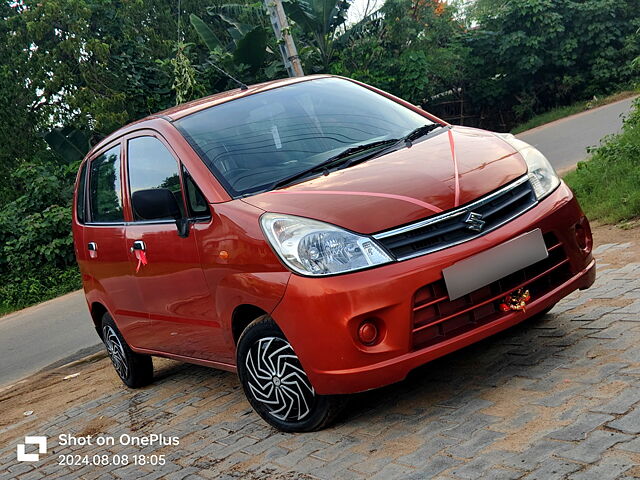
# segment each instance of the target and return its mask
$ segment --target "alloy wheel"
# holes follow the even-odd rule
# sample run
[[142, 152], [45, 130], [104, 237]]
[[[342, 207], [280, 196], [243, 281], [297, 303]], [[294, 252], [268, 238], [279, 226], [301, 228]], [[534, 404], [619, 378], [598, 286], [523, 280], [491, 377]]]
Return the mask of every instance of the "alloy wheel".
[[248, 374], [248, 387], [255, 400], [261, 403], [267, 408], [269, 414], [280, 421], [299, 421], [308, 416], [314, 406], [315, 398], [315, 392], [290, 344], [282, 338], [276, 337], [266, 337], [258, 340], [251, 346], [245, 360], [245, 364]]
[[119, 337], [111, 326], [107, 325], [103, 327], [104, 342], [108, 353], [116, 371], [122, 379], [126, 379], [129, 374], [129, 368], [124, 348]]

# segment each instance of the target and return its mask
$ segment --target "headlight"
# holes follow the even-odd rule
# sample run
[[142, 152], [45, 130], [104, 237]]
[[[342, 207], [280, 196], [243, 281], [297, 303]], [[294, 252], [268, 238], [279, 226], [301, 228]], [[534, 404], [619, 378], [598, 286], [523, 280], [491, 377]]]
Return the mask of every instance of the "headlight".
[[528, 168], [528, 176], [538, 200], [540, 200], [549, 194], [560, 184], [560, 180], [550, 163], [542, 153], [532, 146], [527, 143], [515, 138], [512, 134], [497, 134], [502, 138], [515, 148], [516, 148], [526, 161]]
[[333, 225], [301, 217], [281, 214], [265, 213], [260, 219], [263, 230], [269, 242], [286, 265], [294, 271], [301, 274], [319, 276], [348, 272], [386, 263], [393, 261], [388, 254], [369, 237], [358, 235]]

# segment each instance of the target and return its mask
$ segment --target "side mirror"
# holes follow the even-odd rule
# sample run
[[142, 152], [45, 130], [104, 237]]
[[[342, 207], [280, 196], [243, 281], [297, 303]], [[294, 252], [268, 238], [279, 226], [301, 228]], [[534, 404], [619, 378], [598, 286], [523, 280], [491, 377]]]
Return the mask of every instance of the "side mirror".
[[174, 194], [168, 189], [160, 188], [156, 189], [140, 190], [133, 193], [131, 199], [134, 212], [137, 216], [143, 220], [149, 220], [172, 219], [176, 221], [179, 236], [184, 237], [188, 236], [189, 230], [189, 219], [183, 218]]
[[175, 198], [171, 191], [167, 189], [149, 189], [147, 190], [140, 190], [133, 193], [132, 198], [132, 204], [135, 214], [143, 220], [172, 219], [177, 219], [182, 216]]

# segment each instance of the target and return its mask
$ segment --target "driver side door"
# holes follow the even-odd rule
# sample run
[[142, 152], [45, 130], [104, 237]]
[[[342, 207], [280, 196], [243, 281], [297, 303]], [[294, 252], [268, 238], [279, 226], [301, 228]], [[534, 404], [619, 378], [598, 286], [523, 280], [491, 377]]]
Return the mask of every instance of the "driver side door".
[[[125, 241], [130, 257], [130, 268], [149, 318], [147, 345], [150, 350], [197, 359], [212, 359], [218, 350], [217, 343], [221, 341], [212, 299], [201, 265], [196, 235], [191, 230], [186, 237], [179, 237], [175, 218], [157, 218], [149, 221], [141, 216], [129, 202], [131, 220], [126, 226]], [[128, 138], [126, 146], [127, 181], [127, 197], [129, 201], [134, 193], [141, 190], [168, 189], [174, 195], [183, 218], [188, 215], [184, 199], [181, 164], [162, 138], [149, 131], [146, 134]], [[143, 250], [147, 264], [142, 263], [136, 250]]]

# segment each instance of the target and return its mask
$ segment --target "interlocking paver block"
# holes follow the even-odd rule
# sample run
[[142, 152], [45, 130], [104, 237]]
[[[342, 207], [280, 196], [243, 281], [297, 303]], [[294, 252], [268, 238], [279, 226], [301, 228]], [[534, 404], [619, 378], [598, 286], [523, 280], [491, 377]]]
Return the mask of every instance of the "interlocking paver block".
[[640, 453], [640, 437], [636, 437], [634, 440], [627, 442], [619, 444], [615, 447], [617, 449], [636, 453]]
[[483, 429], [474, 433], [469, 440], [463, 442], [454, 447], [449, 448], [448, 450], [452, 455], [463, 458], [471, 458], [479, 452], [487, 447], [497, 440], [503, 438], [505, 434], [489, 430]]
[[608, 426], [626, 433], [635, 434], [640, 433], [640, 406], [638, 406], [622, 417], [616, 420], [609, 423]]
[[450, 475], [459, 478], [470, 480], [478, 479], [493, 469], [495, 469], [495, 465], [491, 458], [487, 456], [477, 456], [477, 457], [466, 463], [455, 468], [450, 471]]
[[423, 464], [416, 468], [416, 473], [413, 475], [416, 479], [433, 478], [446, 470], [459, 465], [461, 461], [445, 455], [434, 455], [423, 463]]
[[403, 480], [409, 475], [410, 475], [416, 471], [413, 468], [393, 463], [389, 463], [379, 472], [369, 479], [372, 480]]
[[620, 433], [598, 430], [591, 433], [586, 440], [582, 441], [576, 446], [559, 453], [563, 458], [585, 463], [594, 463], [598, 461], [606, 450], [618, 443], [629, 441], [634, 437]]
[[581, 440], [585, 438], [587, 433], [591, 432], [604, 423], [614, 418], [613, 416], [605, 414], [589, 413], [581, 415], [571, 424], [550, 434], [549, 437], [555, 439], [568, 441], [577, 440]]
[[451, 436], [462, 439], [467, 439], [476, 431], [499, 421], [498, 417], [478, 413], [472, 416], [465, 421], [456, 426], [442, 429], [442, 433], [448, 436]]
[[541, 463], [541, 466], [529, 474], [523, 477], [523, 480], [558, 480], [567, 478], [567, 475], [577, 471], [582, 467], [580, 464], [556, 458], [550, 458]]
[[598, 464], [590, 467], [583, 471], [574, 474], [569, 477], [572, 480], [614, 480], [630, 469], [633, 465], [632, 462], [624, 460], [612, 458], [607, 458]]
[[425, 442], [412, 453], [400, 457], [396, 459], [397, 463], [403, 464], [418, 468], [426, 463], [431, 457], [445, 449], [445, 448], [458, 443], [458, 441], [449, 437], [437, 436], [425, 439]]
[[636, 387], [630, 387], [625, 389], [610, 401], [602, 405], [598, 405], [590, 409], [593, 411], [614, 414], [622, 414], [626, 412], [635, 404], [640, 402], [640, 388]]

